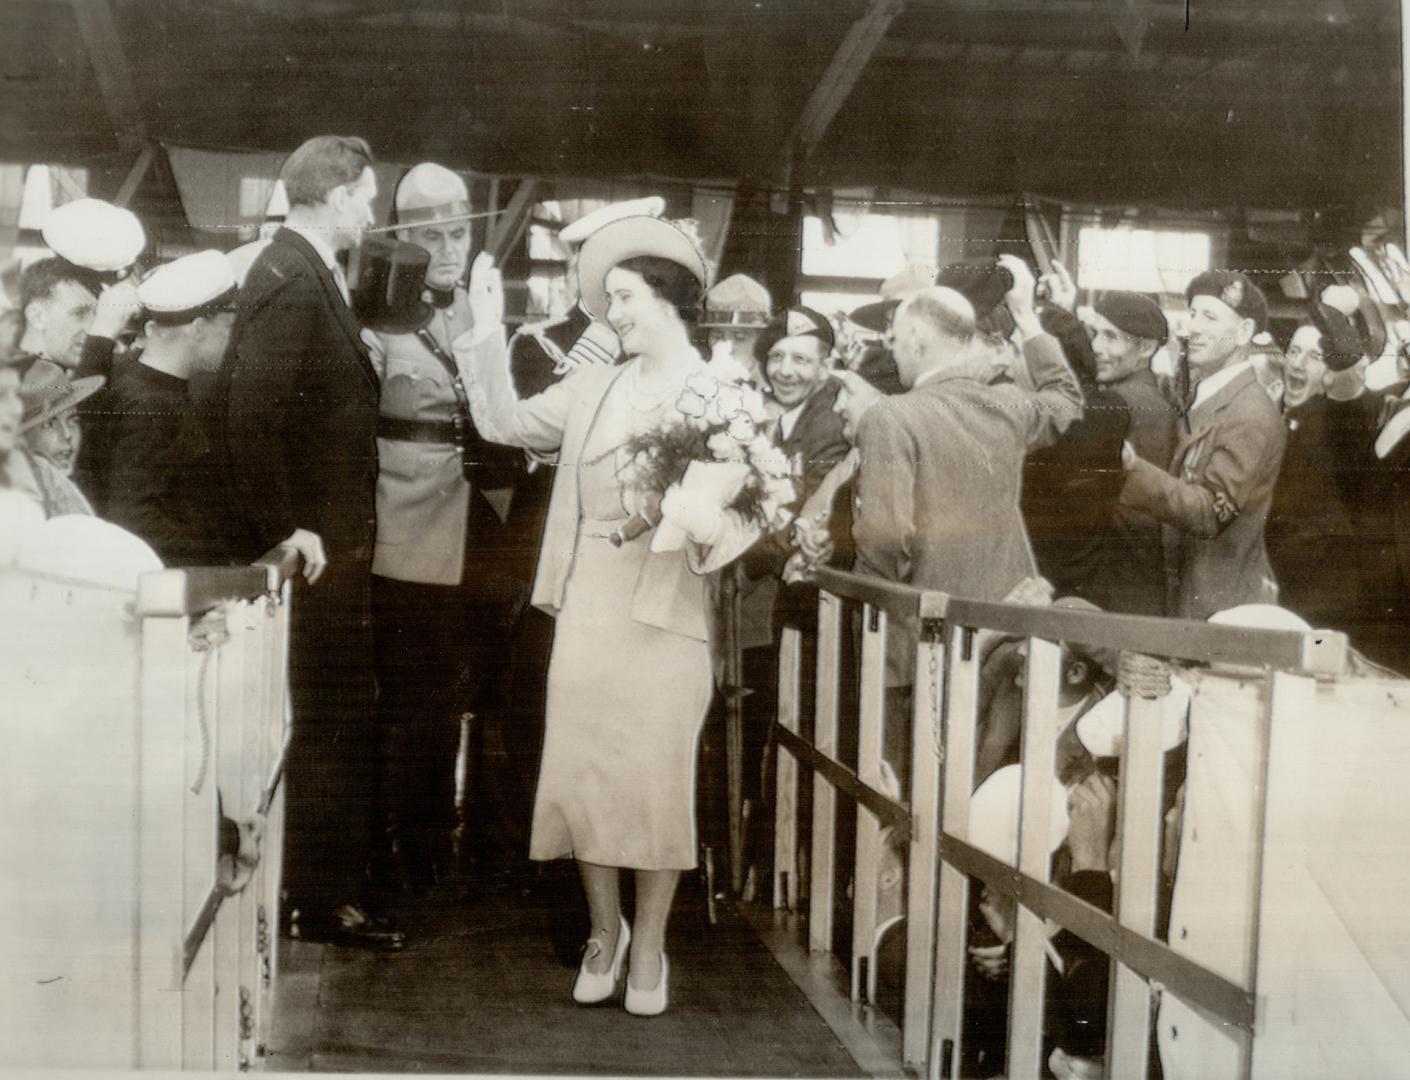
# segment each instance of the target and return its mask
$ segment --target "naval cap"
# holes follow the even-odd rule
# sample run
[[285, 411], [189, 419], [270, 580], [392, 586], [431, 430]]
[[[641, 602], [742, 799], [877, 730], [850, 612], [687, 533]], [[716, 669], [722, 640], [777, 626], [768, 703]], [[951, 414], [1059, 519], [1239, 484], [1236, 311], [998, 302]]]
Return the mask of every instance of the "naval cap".
[[228, 256], [217, 250], [207, 250], [179, 258], [152, 271], [138, 286], [138, 297], [150, 317], [160, 323], [179, 324], [223, 311], [233, 310], [237, 289], [234, 269]]
[[138, 218], [130, 211], [99, 199], [83, 198], [58, 206], [46, 218], [41, 231], [45, 244], [59, 256], [80, 267], [100, 273], [111, 273], [128, 269], [146, 246], [146, 234]]

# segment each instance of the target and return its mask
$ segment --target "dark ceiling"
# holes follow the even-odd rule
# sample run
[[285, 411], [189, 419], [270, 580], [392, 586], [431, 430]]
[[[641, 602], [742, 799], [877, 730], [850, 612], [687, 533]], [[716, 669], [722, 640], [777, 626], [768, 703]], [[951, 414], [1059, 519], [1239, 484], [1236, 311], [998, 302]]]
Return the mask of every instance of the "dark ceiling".
[[[1003, 196], [1025, 191], [1095, 203], [1156, 203], [1173, 207], [1340, 208], [1349, 218], [1401, 203], [1399, 7], [1397, 0], [1189, 0], [1155, 0], [400, 0], [9, 0], [0, 6], [5, 92], [0, 98], [0, 160], [90, 163], [130, 160], [144, 138], [205, 147], [286, 150], [319, 131], [364, 134], [381, 157], [409, 161], [430, 158], [491, 173], [613, 178], [651, 176], [732, 182], [881, 185], [957, 197]], [[784, 167], [791, 135], [855, 21], [898, 9], [840, 104], [811, 156]]]

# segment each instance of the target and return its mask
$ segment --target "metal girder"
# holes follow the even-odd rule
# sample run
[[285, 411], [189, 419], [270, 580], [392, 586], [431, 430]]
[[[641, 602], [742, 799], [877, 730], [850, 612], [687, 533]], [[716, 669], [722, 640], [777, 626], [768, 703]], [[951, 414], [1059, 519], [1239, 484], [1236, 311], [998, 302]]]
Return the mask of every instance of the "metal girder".
[[905, 7], [906, 0], [872, 0], [867, 10], [850, 28], [796, 121], [785, 144], [784, 170], [785, 188], [790, 184], [795, 164], [806, 161], [847, 99], [870, 59], [892, 23]]
[[68, 0], [89, 55], [93, 70], [118, 143], [136, 152], [147, 141], [148, 135], [128, 63], [118, 35], [109, 0]]

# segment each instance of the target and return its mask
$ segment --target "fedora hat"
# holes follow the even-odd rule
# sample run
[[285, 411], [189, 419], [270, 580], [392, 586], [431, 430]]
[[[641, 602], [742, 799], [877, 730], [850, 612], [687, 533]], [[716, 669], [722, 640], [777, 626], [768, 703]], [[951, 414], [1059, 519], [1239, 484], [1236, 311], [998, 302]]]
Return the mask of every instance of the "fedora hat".
[[396, 184], [393, 201], [394, 224], [366, 230], [370, 233], [382, 233], [428, 225], [458, 222], [494, 215], [492, 211], [476, 212], [472, 209], [467, 185], [459, 175], [438, 164], [427, 162], [412, 166]]
[[614, 267], [631, 258], [649, 256], [665, 259], [683, 267], [695, 277], [703, 290], [709, 286], [709, 268], [704, 256], [696, 242], [674, 223], [655, 217], [638, 215], [611, 222], [590, 235], [582, 246], [578, 266], [580, 296], [583, 306], [594, 319], [605, 318], [607, 299], [604, 285], [606, 274]]
[[91, 376], [72, 380], [65, 369], [49, 360], [40, 359], [32, 363], [22, 378], [19, 392], [25, 407], [19, 429], [21, 434], [40, 426], [57, 416], [74, 408], [100, 390], [106, 381], [103, 376]]
[[848, 315], [848, 319], [858, 326], [876, 333], [885, 333], [890, 324], [893, 313], [902, 301], [935, 284], [936, 274], [934, 267], [914, 263], [907, 265], [883, 281], [878, 291], [883, 299], [859, 306]]
[[366, 236], [355, 252], [349, 275], [352, 310], [360, 322], [371, 330], [394, 334], [413, 333], [429, 324], [434, 309], [422, 298], [430, 254], [417, 245], [383, 236]]

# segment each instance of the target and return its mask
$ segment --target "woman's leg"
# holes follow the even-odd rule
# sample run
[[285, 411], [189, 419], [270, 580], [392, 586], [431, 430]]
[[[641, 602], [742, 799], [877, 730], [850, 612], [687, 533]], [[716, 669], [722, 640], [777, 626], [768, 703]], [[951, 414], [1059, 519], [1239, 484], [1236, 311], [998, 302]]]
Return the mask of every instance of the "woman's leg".
[[617, 941], [622, 927], [619, 887], [619, 872], [617, 868], [579, 861], [578, 866], [589, 908], [591, 922], [590, 939], [597, 939], [602, 945], [593, 956], [591, 949], [584, 961], [585, 969], [593, 974], [604, 974], [610, 970], [617, 947]]
[[666, 927], [680, 874], [679, 870], [637, 870], [635, 874], [636, 890], [636, 907], [630, 951], [629, 983], [640, 990], [651, 990], [659, 984], [661, 971], [660, 958], [664, 947]]

